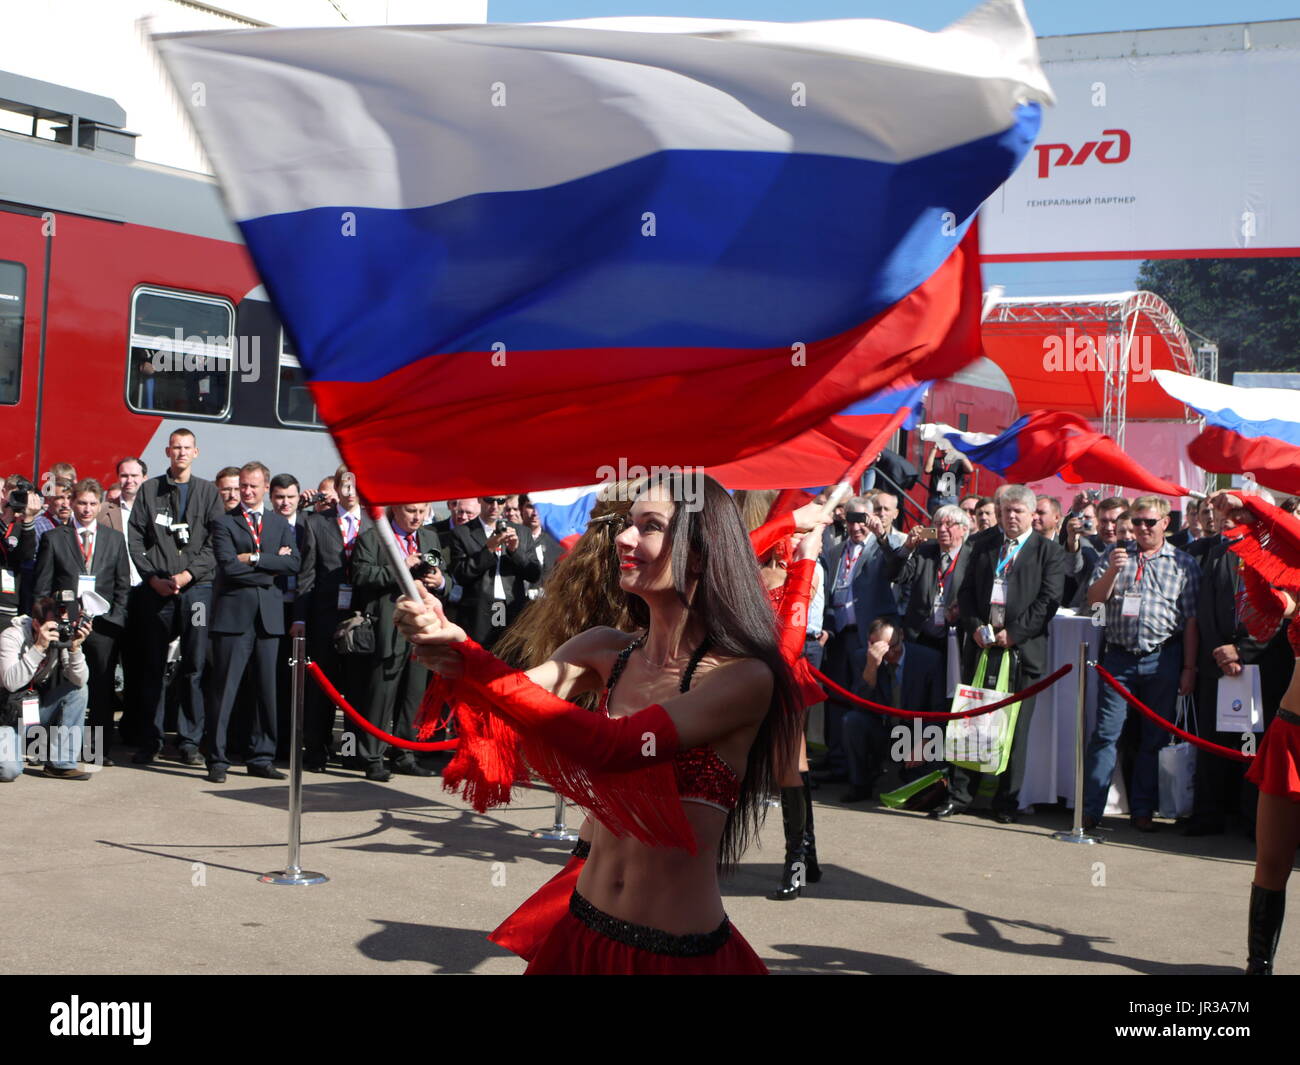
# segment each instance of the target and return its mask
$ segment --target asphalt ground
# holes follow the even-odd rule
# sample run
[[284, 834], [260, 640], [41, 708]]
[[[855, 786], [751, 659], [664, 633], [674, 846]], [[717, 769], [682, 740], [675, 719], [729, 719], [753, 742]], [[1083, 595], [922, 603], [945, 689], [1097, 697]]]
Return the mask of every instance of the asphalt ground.
[[[52, 780], [33, 770], [0, 789], [6, 814], [0, 834], [0, 877], [9, 900], [22, 899], [21, 933], [7, 937], [0, 972], [37, 974], [337, 974], [520, 973], [524, 962], [487, 941], [484, 936], [565, 862], [570, 845], [531, 839], [528, 832], [552, 824], [553, 796], [543, 788], [521, 790], [512, 806], [479, 816], [441, 788], [441, 779], [400, 776], [383, 785], [340, 770], [305, 776], [302, 866], [329, 876], [329, 883], [311, 887], [267, 886], [257, 876], [286, 865], [288, 785], [250, 777], [237, 765], [220, 787], [203, 781], [203, 771], [164, 758], [145, 768], [125, 764], [99, 770], [86, 782]], [[763, 898], [777, 883], [782, 853], [780, 812], [772, 809], [760, 842], [722, 887], [731, 919], [776, 974], [1235, 974], [1242, 969], [1254, 845], [1240, 835], [1187, 839], [1167, 821], [1156, 835], [1139, 834], [1122, 821], [1103, 823], [1104, 845], [1085, 846], [1055, 841], [1050, 833], [1071, 825], [1064, 809], [1041, 810], [1008, 827], [969, 813], [941, 822], [875, 805], [839, 805], [840, 785], [817, 791], [816, 828], [824, 879], [792, 903]], [[1293, 923], [1283, 930], [1277, 972], [1300, 970], [1300, 949]]]

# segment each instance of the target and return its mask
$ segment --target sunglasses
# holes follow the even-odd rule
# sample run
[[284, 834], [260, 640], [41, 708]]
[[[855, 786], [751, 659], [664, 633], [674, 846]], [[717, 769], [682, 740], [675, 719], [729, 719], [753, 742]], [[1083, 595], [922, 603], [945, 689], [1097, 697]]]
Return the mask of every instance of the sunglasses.
[[503, 505], [507, 503], [509, 497], [483, 497], [483, 502], [494, 504]]
[[1132, 518], [1131, 521], [1134, 527], [1142, 527], [1148, 529], [1152, 529], [1163, 519], [1159, 518], [1155, 519], [1147, 518]]

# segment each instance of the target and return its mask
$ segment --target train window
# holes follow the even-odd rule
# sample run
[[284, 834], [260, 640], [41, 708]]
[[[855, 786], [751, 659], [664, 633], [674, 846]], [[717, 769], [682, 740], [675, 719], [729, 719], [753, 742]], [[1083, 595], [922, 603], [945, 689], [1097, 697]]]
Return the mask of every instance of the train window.
[[228, 414], [232, 374], [240, 353], [234, 334], [234, 306], [227, 300], [142, 286], [133, 296], [129, 362], [127, 376], [127, 403], [133, 410], [218, 418]]
[[24, 315], [25, 267], [19, 263], [0, 261], [0, 404], [13, 405], [19, 402], [21, 376]]
[[281, 345], [277, 390], [277, 415], [281, 423], [288, 425], [323, 428], [324, 424], [320, 419], [314, 400], [302, 371], [300, 363], [285, 331], [280, 329]]

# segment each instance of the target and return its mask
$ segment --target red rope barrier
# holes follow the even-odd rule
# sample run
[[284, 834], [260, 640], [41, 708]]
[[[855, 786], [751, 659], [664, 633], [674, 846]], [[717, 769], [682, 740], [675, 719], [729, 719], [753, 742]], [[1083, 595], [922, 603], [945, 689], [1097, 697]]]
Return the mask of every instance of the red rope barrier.
[[365, 719], [358, 711], [353, 708], [331, 683], [317, 664], [309, 661], [306, 666], [307, 670], [327, 697], [338, 706], [355, 725], [372, 736], [399, 748], [415, 751], [434, 751], [454, 749], [460, 744], [458, 739], [434, 742], [419, 742], [402, 739], [380, 729]]
[[991, 705], [957, 713], [930, 711], [913, 711], [887, 706], [864, 699], [847, 690], [828, 678], [817, 668], [809, 667], [818, 680], [846, 700], [857, 704], [881, 714], [913, 718], [951, 720], [979, 716], [1029, 698], [1050, 686], [1073, 669], [1073, 664], [1066, 664], [1044, 679]]
[[1248, 763], [1252, 761], [1254, 756], [1206, 740], [1185, 731], [1162, 717], [1139, 700], [1116, 680], [1110, 673], [1098, 664], [1094, 664], [1094, 668], [1099, 676], [1124, 698], [1131, 706], [1165, 729], [1203, 749], [1221, 756]]

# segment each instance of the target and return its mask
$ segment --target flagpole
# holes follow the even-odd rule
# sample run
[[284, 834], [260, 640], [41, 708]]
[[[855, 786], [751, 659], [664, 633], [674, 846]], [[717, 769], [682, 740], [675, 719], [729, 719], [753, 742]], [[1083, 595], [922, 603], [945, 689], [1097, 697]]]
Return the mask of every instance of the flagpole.
[[387, 516], [385, 508], [373, 506], [372, 515], [381, 541], [387, 549], [403, 593], [403, 597], [418, 603], [422, 602], [417, 586], [411, 573], [410, 567], [406, 563], [406, 555], [398, 543]]

